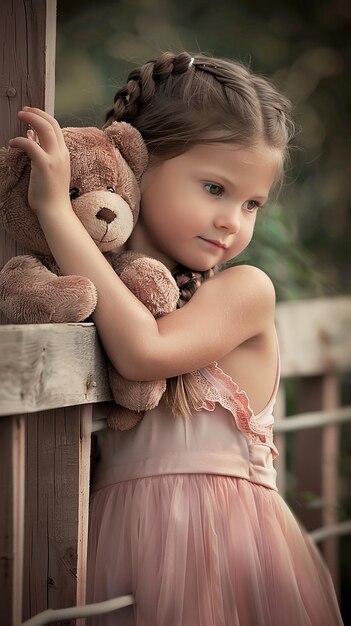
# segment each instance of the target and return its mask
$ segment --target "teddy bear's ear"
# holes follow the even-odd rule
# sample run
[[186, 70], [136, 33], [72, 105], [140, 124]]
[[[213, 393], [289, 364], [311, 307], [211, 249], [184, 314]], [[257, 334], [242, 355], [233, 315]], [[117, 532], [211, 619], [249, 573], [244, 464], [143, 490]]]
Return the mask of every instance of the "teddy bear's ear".
[[148, 160], [148, 155], [146, 146], [139, 131], [127, 122], [114, 122], [103, 130], [110, 141], [118, 149], [133, 171], [139, 181], [146, 168]]

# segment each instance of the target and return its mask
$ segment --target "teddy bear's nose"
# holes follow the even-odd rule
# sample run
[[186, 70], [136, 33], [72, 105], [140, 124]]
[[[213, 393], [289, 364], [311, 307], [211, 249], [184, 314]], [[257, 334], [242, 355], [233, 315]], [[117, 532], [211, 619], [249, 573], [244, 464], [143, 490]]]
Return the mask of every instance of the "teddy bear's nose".
[[116, 218], [116, 214], [111, 210], [108, 208], [104, 207], [100, 209], [96, 215], [97, 219], [102, 220], [109, 224], [110, 223]]

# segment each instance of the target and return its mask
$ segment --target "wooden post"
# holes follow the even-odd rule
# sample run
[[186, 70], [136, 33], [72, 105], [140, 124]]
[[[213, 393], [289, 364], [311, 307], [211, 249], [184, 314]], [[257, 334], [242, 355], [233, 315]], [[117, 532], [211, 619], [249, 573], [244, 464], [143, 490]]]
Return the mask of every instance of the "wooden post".
[[[0, 120], [0, 146], [5, 146], [10, 138], [25, 132], [18, 121], [17, 112], [25, 103], [43, 107], [52, 107], [54, 99], [53, 87], [54, 83], [54, 75], [52, 63], [55, 53], [55, 22], [56, 0], [0, 0], [0, 60]], [[3, 479], [1, 496], [2, 504], [0, 515], [0, 587], [2, 592], [0, 602], [0, 623], [18, 625], [22, 618], [23, 536], [24, 530], [25, 452], [24, 448], [25, 432], [25, 417], [2, 417], [0, 445], [0, 475]], [[24, 251], [21, 247], [16, 244], [6, 232], [0, 231], [0, 268], [11, 257]], [[51, 75], [48, 81], [48, 71], [49, 63]], [[46, 89], [48, 83], [50, 88]]]
[[[0, 509], [0, 623], [9, 626], [19, 626], [21, 621], [49, 607], [59, 608], [85, 601], [85, 568], [90, 438], [82, 435], [82, 424], [88, 433], [91, 420], [91, 409], [87, 404], [84, 408], [76, 407], [30, 414], [26, 417], [2, 417], [0, 437], [0, 478], [2, 505]], [[53, 115], [54, 104], [56, 25], [56, 0], [0, 0], [0, 44], [1, 48], [0, 77], [0, 146], [6, 146], [10, 138], [27, 131], [19, 122], [16, 114], [25, 104], [40, 107]], [[10, 257], [27, 252], [15, 243], [7, 233], [0, 231], [0, 268]], [[24, 610], [22, 610], [22, 580], [24, 580]], [[25, 462], [24, 442], [26, 442], [26, 458]]]
[[[89, 489], [88, 478], [90, 472], [81, 472], [82, 457], [86, 469], [89, 458], [89, 441], [85, 437], [81, 439], [81, 417], [90, 418], [91, 404], [84, 407], [73, 407], [52, 410], [29, 416], [27, 426], [27, 443], [28, 447], [27, 464], [24, 590], [23, 615], [26, 619], [48, 608], [61, 608], [77, 605], [77, 594], [81, 603], [85, 602], [85, 538], [87, 534], [87, 505]], [[84, 540], [78, 536], [78, 525], [84, 524]], [[80, 569], [79, 581], [77, 574], [78, 565]]]
[[19, 122], [17, 116], [18, 110], [26, 104], [43, 108], [52, 114], [54, 109], [55, 59], [56, 33], [56, 0], [0, 0], [0, 33], [1, 59], [0, 70], [1, 84], [0, 117], [1, 121], [0, 132], [0, 146], [7, 145], [8, 140], [16, 135], [23, 134], [25, 130]]
[[21, 621], [23, 562], [24, 505], [24, 436], [25, 428], [23, 416], [8, 417], [0, 417], [0, 492], [1, 496], [0, 519], [0, 624], [9, 625], [13, 624], [18, 625]]
[[[295, 491], [299, 499], [293, 503], [293, 509], [300, 520], [309, 532], [322, 526], [322, 497], [321, 474], [321, 448], [322, 434], [321, 430], [312, 428], [299, 432], [295, 434], [295, 447], [294, 451], [296, 484]], [[323, 376], [311, 376], [311, 377], [299, 379], [297, 408], [299, 413], [322, 410], [322, 404]], [[314, 506], [311, 506], [312, 501]]]
[[[278, 433], [275, 433], [274, 440], [276, 446], [279, 452], [279, 456], [275, 460], [274, 465], [277, 472], [277, 486], [280, 494], [284, 499], [286, 495], [286, 435]], [[286, 418], [286, 396], [284, 382], [281, 380], [274, 408], [275, 423], [278, 423]]]
[[[7, 146], [9, 139], [18, 135], [25, 134], [26, 129], [18, 120], [17, 113], [25, 104], [45, 108], [49, 113], [53, 113], [55, 72], [54, 66], [56, 39], [56, 0], [0, 0], [0, 86], [0, 147]], [[14, 255], [23, 253], [23, 248], [16, 244], [8, 234], [1, 230], [0, 235], [0, 267]]]
[[[337, 508], [338, 498], [338, 463], [340, 432], [338, 426], [331, 424], [325, 428], [322, 434], [322, 484], [323, 506], [323, 526], [330, 526], [337, 523], [338, 519], [338, 512]], [[340, 392], [338, 376], [334, 373], [325, 376], [323, 387], [323, 410], [332, 410], [340, 405]], [[323, 548], [325, 557], [334, 582], [335, 588], [339, 591], [338, 541], [334, 538], [330, 538], [324, 542]]]

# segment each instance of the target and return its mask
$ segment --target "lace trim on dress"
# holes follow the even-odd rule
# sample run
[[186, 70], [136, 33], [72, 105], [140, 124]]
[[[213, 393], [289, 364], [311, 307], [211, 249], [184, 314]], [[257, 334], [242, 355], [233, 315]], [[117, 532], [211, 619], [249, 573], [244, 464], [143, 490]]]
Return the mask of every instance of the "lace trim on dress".
[[[276, 458], [279, 454], [273, 442], [272, 424], [266, 425], [260, 424], [250, 407], [248, 398], [245, 392], [239, 389], [238, 385], [220, 368], [215, 361], [203, 370], [200, 369], [193, 373], [204, 391], [204, 400], [199, 410], [205, 409], [211, 411], [215, 410], [215, 404], [218, 403], [224, 408], [228, 410], [232, 413], [237, 427], [252, 443], [265, 444], [271, 448], [273, 458]], [[222, 384], [222, 388], [217, 387], [210, 382], [204, 374], [204, 371], [213, 376], [215, 380]]]

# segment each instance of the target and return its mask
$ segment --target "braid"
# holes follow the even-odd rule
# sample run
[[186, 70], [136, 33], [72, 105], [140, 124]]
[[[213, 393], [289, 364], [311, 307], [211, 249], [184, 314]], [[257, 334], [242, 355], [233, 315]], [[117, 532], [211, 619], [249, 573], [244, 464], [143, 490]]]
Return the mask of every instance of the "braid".
[[213, 268], [205, 272], [199, 272], [193, 271], [179, 264], [172, 273], [180, 292], [180, 296], [178, 301], [177, 308], [180, 308], [188, 302], [202, 283], [214, 274]]
[[107, 112], [105, 120], [107, 125], [114, 121], [121, 121], [132, 122], [139, 112], [141, 110], [152, 101], [158, 85], [172, 76], [180, 75], [188, 70], [191, 58], [189, 54], [185, 52], [176, 55], [170, 52], [166, 52], [159, 57], [151, 60], [140, 67], [133, 69], [129, 74], [127, 78], [127, 83], [120, 88], [116, 93], [114, 99], [114, 106]]
[[224, 87], [230, 89], [239, 96], [247, 100], [256, 94], [253, 88], [246, 69], [244, 66], [239, 66], [237, 72], [233, 73], [227, 66], [220, 66], [216, 64], [215, 60], [210, 59], [209, 61], [204, 62], [195, 59], [194, 65], [197, 69], [202, 71], [213, 77], [216, 81]]
[[[167, 402], [175, 416], [191, 417], [195, 410], [202, 406], [203, 400], [203, 392], [192, 372], [191, 372], [168, 379], [165, 395]], [[180, 308], [186, 304], [205, 280], [214, 275], [215, 270], [211, 269], [205, 272], [198, 272], [192, 271], [182, 265], [178, 265], [172, 273], [180, 290], [180, 296], [177, 307]]]

